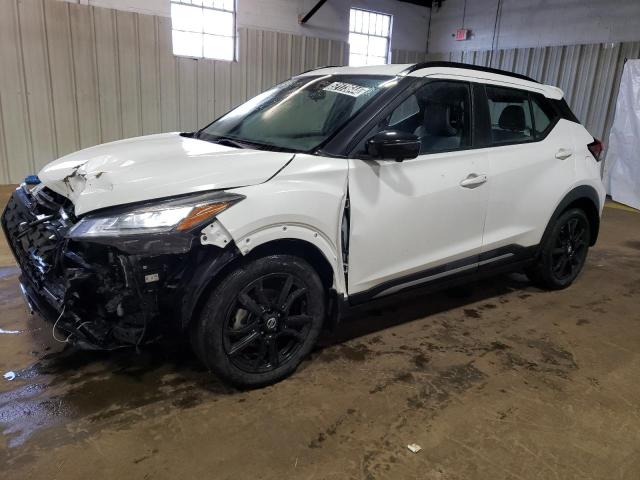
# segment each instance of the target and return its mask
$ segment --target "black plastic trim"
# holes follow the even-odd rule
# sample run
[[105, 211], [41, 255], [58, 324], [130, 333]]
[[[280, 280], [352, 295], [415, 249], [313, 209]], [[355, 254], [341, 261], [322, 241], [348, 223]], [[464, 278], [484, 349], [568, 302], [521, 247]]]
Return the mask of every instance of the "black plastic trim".
[[561, 117], [562, 118], [570, 121], [575, 123], [582, 124], [572, 111], [564, 98], [558, 100], [552, 99], [548, 99], [555, 108]]
[[[533, 260], [538, 250], [538, 245], [527, 247], [513, 244], [490, 251], [468, 257], [399, 278], [382, 283], [365, 291], [349, 295], [348, 300], [349, 305], [359, 305], [377, 299], [409, 290], [427, 288], [435, 290], [449, 286], [451, 282], [471, 279], [477, 275], [489, 274], [494, 271], [508, 271], [511, 266], [520, 266]], [[415, 285], [401, 286], [406, 284], [410, 284], [424, 279], [425, 281]], [[388, 294], [383, 292], [397, 287], [402, 287]], [[456, 272], [459, 268], [471, 267], [465, 270]], [[438, 276], [430, 281], [428, 277]]]
[[486, 148], [492, 146], [492, 140], [490, 128], [491, 122], [490, 113], [484, 84], [475, 82], [471, 82], [473, 109], [474, 115], [473, 126], [474, 148]]
[[400, 162], [409, 159], [415, 158], [419, 155], [421, 144], [419, 138], [413, 134], [398, 130], [384, 130], [377, 133], [365, 143], [366, 152], [373, 158], [382, 159], [391, 159]]
[[595, 188], [588, 185], [581, 185], [570, 191], [560, 202], [554, 211], [548, 223], [540, 243], [543, 244], [550, 233], [558, 217], [566, 210], [568, 206], [576, 201], [584, 199], [591, 201], [598, 214], [595, 218], [595, 228], [592, 229], [590, 241], [590, 247], [596, 244], [599, 233], [600, 221], [600, 207], [599, 209], [600, 201], [599, 196]]
[[200, 246], [193, 248], [182, 270], [179, 282], [169, 295], [169, 304], [174, 306], [174, 317], [178, 318], [179, 326], [183, 329], [187, 327], [193, 319], [195, 313], [205, 293], [212, 283], [220, 280], [221, 272], [234, 261], [242, 256], [235, 244], [231, 244], [223, 249]]
[[27, 277], [23, 274], [20, 275], [19, 280], [22, 291], [28, 306], [43, 317], [45, 321], [52, 324], [56, 321], [60, 314], [62, 307], [61, 305], [57, 305], [57, 301], [53, 301], [53, 299], [45, 297], [46, 290], [38, 291]]

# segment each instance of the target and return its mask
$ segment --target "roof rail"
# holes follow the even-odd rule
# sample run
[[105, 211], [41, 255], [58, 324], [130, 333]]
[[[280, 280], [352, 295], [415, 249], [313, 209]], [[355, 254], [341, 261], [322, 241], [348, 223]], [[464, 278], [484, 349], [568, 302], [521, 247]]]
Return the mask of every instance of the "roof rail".
[[420, 69], [432, 67], [440, 67], [459, 68], [479, 71], [509, 76], [515, 78], [532, 82], [539, 83], [538, 81], [527, 76], [499, 69], [456, 62], [440, 61], [433, 61], [429, 62], [424, 62], [413, 65], [404, 71], [403, 73], [407, 74]]
[[336, 65], [324, 65], [326, 66], [321, 66], [312, 68], [302, 72], [299, 73], [295, 76], [301, 75], [317, 70], [328, 68], [338, 68], [338, 66]]

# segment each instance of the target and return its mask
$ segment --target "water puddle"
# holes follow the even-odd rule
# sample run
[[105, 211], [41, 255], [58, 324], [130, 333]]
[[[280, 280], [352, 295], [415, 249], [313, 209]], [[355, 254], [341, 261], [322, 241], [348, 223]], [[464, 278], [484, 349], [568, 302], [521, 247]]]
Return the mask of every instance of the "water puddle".
[[0, 329], [0, 334], [19, 334], [23, 332], [19, 330], [5, 330], [1, 328]]
[[[59, 435], [60, 428], [72, 423], [84, 433], [107, 427], [126, 428], [133, 418], [140, 418], [179, 408], [190, 408], [204, 401], [233, 392], [205, 370], [190, 352], [165, 346], [151, 346], [142, 351], [128, 350], [108, 353], [82, 351], [69, 347], [59, 352], [46, 354], [33, 364], [15, 372], [15, 380], [5, 382], [4, 388], [13, 388], [8, 391], [0, 391], [0, 430], [9, 448], [23, 447], [36, 433], [55, 427]], [[59, 441], [64, 442], [64, 433]]]
[[17, 267], [0, 267], [0, 279], [5, 279], [15, 275], [19, 275], [20, 271]]

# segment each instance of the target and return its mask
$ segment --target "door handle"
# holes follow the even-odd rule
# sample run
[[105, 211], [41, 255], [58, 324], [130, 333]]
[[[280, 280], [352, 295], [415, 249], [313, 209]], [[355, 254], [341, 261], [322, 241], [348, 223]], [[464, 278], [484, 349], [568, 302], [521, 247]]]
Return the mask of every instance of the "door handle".
[[468, 177], [464, 179], [460, 182], [460, 186], [467, 188], [474, 188], [483, 184], [487, 181], [487, 175], [483, 174], [479, 174], [471, 173]]
[[560, 148], [555, 155], [555, 158], [562, 160], [564, 160], [571, 156], [574, 152], [570, 149]]

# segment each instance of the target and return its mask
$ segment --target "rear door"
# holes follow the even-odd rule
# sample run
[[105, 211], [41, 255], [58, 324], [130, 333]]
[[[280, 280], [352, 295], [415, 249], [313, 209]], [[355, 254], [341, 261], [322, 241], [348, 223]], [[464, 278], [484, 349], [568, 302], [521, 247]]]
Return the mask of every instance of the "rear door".
[[541, 94], [505, 87], [485, 85], [488, 116], [486, 122], [489, 147], [485, 150], [489, 160], [489, 196], [484, 234], [481, 263], [486, 264], [499, 260], [509, 261], [530, 254], [524, 247], [531, 247], [538, 244], [553, 210], [569, 188], [574, 177], [574, 147], [571, 132], [566, 120], [561, 120], [553, 107]]

